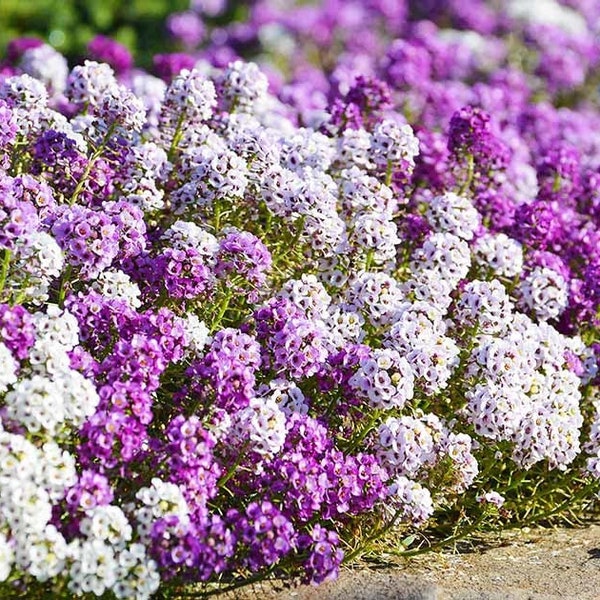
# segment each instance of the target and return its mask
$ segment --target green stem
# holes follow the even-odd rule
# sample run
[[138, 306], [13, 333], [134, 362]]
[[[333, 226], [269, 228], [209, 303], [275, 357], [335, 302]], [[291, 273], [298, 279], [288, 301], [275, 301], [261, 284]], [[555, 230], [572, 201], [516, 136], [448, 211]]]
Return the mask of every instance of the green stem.
[[169, 162], [173, 162], [173, 158], [183, 135], [183, 130], [182, 128], [185, 117], [185, 113], [183, 112], [179, 115], [172, 141], [168, 151], [167, 155]]
[[459, 195], [463, 195], [470, 187], [473, 180], [474, 174], [474, 157], [471, 153], [467, 157], [467, 176], [465, 181], [461, 187], [459, 191]]
[[4, 290], [5, 285], [8, 274], [11, 257], [11, 250], [6, 247], [3, 251], [3, 255], [2, 262], [0, 268], [0, 292], [1, 294]]
[[233, 294], [233, 289], [229, 287], [226, 291], [222, 301], [221, 302], [218, 312], [215, 316], [211, 329], [211, 332], [214, 332], [219, 326], [229, 306], [229, 304]]
[[460, 532], [447, 537], [422, 548], [417, 548], [413, 550], [399, 551], [390, 551], [389, 553], [399, 556], [406, 557], [410, 557], [415, 556], [440, 549], [465, 538], [478, 529], [480, 525], [488, 514], [484, 510], [472, 524], [460, 530]]
[[72, 271], [72, 265], [67, 265], [63, 271], [60, 278], [60, 282], [58, 296], [58, 304], [61, 308], [64, 306], [64, 302], [66, 295], [70, 278]]
[[373, 410], [369, 418], [364, 426], [356, 438], [351, 439], [347, 452], [350, 453], [356, 450], [372, 430], [382, 414], [382, 410]]
[[117, 125], [113, 123], [108, 129], [99, 147], [94, 152], [90, 158], [82, 175], [69, 201], [70, 206], [74, 204], [86, 183], [95, 163], [105, 150], [106, 146]]
[[238, 453], [238, 457], [234, 463], [222, 477], [218, 481], [217, 486], [220, 488], [224, 487], [226, 484], [234, 475], [242, 461], [245, 458], [244, 453], [249, 444], [245, 443], [240, 449]]
[[379, 529], [375, 530], [371, 535], [366, 538], [351, 552], [344, 557], [344, 562], [348, 563], [362, 554], [366, 551], [368, 545], [384, 536], [388, 532], [396, 525], [402, 514], [402, 512], [399, 508], [394, 514], [390, 522]]
[[389, 187], [391, 184], [392, 180], [393, 170], [392, 161], [388, 160], [387, 163], [385, 178], [385, 185]]

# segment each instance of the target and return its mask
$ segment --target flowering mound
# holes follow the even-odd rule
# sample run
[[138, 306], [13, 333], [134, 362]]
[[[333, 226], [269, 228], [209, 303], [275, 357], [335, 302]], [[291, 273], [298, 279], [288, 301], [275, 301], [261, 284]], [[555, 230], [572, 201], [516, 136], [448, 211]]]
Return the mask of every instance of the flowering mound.
[[[267, 78], [255, 64], [236, 61], [207, 75], [195, 68], [179, 71], [168, 84], [141, 73], [124, 85], [107, 64], [89, 61], [68, 70], [43, 71], [30, 54], [19, 70], [0, 80], [0, 568], [1, 594], [37, 589], [51, 593], [145, 599], [158, 590], [201, 584], [206, 593], [274, 575], [296, 576], [316, 584], [336, 576], [340, 563], [376, 549], [382, 539], [398, 551], [420, 551], [434, 540], [517, 519], [544, 519], [587, 501], [597, 492], [600, 473], [600, 411], [593, 402], [597, 377], [598, 246], [597, 165], [562, 140], [539, 141], [532, 112], [546, 109], [523, 102], [518, 108], [521, 130], [507, 116], [502, 124], [475, 101], [456, 108], [437, 132], [443, 114], [421, 115], [423, 126], [414, 130], [393, 106], [391, 91], [385, 81], [362, 76], [329, 103], [327, 117], [304, 127], [291, 117], [291, 109], [269, 93]], [[60, 64], [48, 46], [33, 49]], [[548, 107], [552, 118], [567, 120], [567, 113]]]

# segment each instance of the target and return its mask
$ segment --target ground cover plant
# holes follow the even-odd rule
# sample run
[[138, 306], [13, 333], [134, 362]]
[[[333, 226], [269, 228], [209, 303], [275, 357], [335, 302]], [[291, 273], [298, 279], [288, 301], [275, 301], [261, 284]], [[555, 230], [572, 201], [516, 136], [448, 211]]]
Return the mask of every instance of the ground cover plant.
[[[318, 584], [337, 575], [340, 563], [382, 552], [418, 553], [485, 528], [580, 517], [594, 508], [600, 474], [600, 406], [596, 400], [598, 376], [600, 118], [596, 109], [599, 5], [544, 1], [547, 11], [527, 13], [517, 1], [498, 8], [492, 3], [437, 2], [419, 12], [409, 3], [327, 3], [289, 13], [268, 2], [253, 4], [244, 39], [263, 66], [241, 60], [240, 24], [224, 27], [216, 45], [183, 55], [161, 54], [154, 63], [161, 78], [135, 68], [122, 45], [100, 37], [90, 50], [96, 59], [71, 67], [51, 46], [27, 38], [10, 43], [0, 87], [0, 594], [149, 598], [153, 593], [203, 596], [275, 575]], [[364, 22], [374, 23], [374, 38], [351, 35]], [[275, 63], [264, 45], [270, 40], [283, 50]], [[535, 22], [541, 13], [558, 15], [552, 22]]]

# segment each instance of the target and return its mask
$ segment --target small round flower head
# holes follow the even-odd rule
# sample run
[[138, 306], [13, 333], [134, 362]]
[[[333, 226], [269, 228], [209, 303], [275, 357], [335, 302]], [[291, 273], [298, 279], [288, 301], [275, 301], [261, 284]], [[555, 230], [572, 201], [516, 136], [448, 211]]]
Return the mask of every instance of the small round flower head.
[[177, 125], [177, 121], [181, 119], [187, 123], [199, 125], [202, 121], [206, 121], [212, 116], [216, 103], [216, 94], [214, 84], [199, 71], [195, 69], [181, 71], [171, 82], [166, 91], [160, 118], [161, 126], [174, 129]]
[[100, 143], [109, 135], [128, 140], [136, 139], [143, 129], [146, 119], [146, 109], [142, 100], [124, 86], [116, 85], [106, 90], [99, 101], [95, 111], [96, 116], [95, 129], [95, 135]]
[[39, 375], [35, 375], [31, 378], [22, 379], [6, 394], [5, 401], [7, 416], [25, 426], [29, 432], [36, 433], [43, 431], [53, 434], [64, 420], [64, 408], [60, 385], [55, 382]]
[[344, 555], [343, 551], [338, 547], [340, 541], [338, 536], [335, 532], [327, 530], [317, 523], [313, 528], [311, 535], [307, 534], [300, 536], [298, 543], [299, 547], [303, 552], [308, 550], [307, 559], [303, 566], [305, 575], [304, 580], [308, 583], [316, 584], [335, 579], [339, 572], [339, 567], [343, 559]]
[[448, 150], [461, 160], [470, 155], [478, 171], [485, 173], [506, 168], [508, 164], [510, 156], [508, 149], [502, 141], [498, 138], [493, 130], [493, 123], [490, 115], [484, 110], [469, 105], [462, 108], [453, 115], [450, 124], [448, 136]]
[[202, 321], [194, 313], [188, 313], [182, 318], [180, 322], [183, 328], [186, 341], [185, 346], [189, 357], [200, 358], [202, 351], [211, 340], [207, 325]]
[[394, 350], [386, 349], [375, 349], [371, 356], [360, 359], [358, 369], [348, 382], [352, 389], [358, 394], [364, 397], [372, 407], [378, 409], [403, 408], [407, 401], [412, 399], [414, 391], [414, 376], [410, 364]]
[[523, 306], [533, 311], [538, 318], [545, 321], [555, 319], [564, 311], [568, 304], [568, 284], [560, 273], [546, 267], [536, 267], [529, 272], [519, 284], [520, 301]]
[[109, 267], [118, 254], [119, 250], [119, 230], [113, 219], [103, 211], [96, 211], [77, 205], [63, 207], [52, 225], [51, 231], [64, 252], [67, 260], [71, 265], [78, 267], [83, 278], [92, 279], [105, 269]]
[[74, 595], [81, 596], [85, 593], [93, 593], [97, 596], [101, 596], [111, 588], [117, 582], [118, 563], [114, 548], [109, 544], [99, 539], [93, 538], [76, 538], [70, 545], [69, 552], [71, 563], [67, 587]]
[[340, 136], [336, 137], [336, 146], [335, 165], [344, 168], [351, 168], [355, 166], [364, 169], [370, 169], [373, 165], [370, 153], [371, 145], [371, 139], [370, 135], [366, 130], [362, 129], [345, 129]]
[[348, 243], [360, 253], [368, 255], [373, 263], [379, 265], [391, 262], [396, 258], [397, 248], [401, 241], [398, 236], [396, 223], [386, 215], [375, 212], [369, 213], [365, 212], [355, 217], [348, 235]]
[[[296, 533], [289, 519], [275, 506], [270, 502], [266, 500], [261, 502], [251, 502], [247, 507], [244, 515], [237, 515], [234, 524], [234, 528], [238, 533], [238, 541], [248, 548], [247, 554], [242, 562], [254, 572], [265, 566], [275, 564], [295, 547]], [[234, 513], [230, 513], [229, 518], [233, 519]]]
[[79, 342], [79, 327], [76, 318], [68, 310], [63, 310], [55, 304], [49, 304], [46, 308], [45, 313], [41, 312], [35, 313], [32, 318], [36, 333], [37, 340], [44, 340], [59, 344], [63, 347], [65, 351], [73, 349]]
[[178, 220], [166, 230], [162, 237], [166, 241], [174, 248], [182, 250], [189, 247], [192, 247], [206, 257], [208, 263], [212, 264], [219, 247], [219, 243], [214, 235], [192, 222]]
[[401, 511], [402, 515], [402, 520], [416, 526], [422, 525], [432, 516], [434, 509], [430, 491], [419, 483], [401, 475], [393, 480], [389, 487], [388, 502], [395, 508]]
[[33, 303], [38, 305], [48, 300], [51, 282], [60, 275], [64, 264], [63, 252], [53, 237], [45, 232], [40, 231], [32, 234], [15, 249], [15, 261], [11, 274], [11, 278], [14, 285], [19, 287], [22, 295]]
[[324, 318], [328, 311], [328, 308], [331, 302], [331, 297], [326, 290], [322, 283], [318, 281], [315, 275], [311, 274], [303, 274], [299, 280], [287, 280], [278, 294], [289, 299], [297, 306], [305, 312], [308, 317]]
[[377, 165], [385, 170], [389, 165], [393, 165], [396, 170], [400, 165], [400, 170], [407, 174], [411, 174], [415, 164], [415, 158], [419, 152], [419, 142], [410, 125], [406, 124], [400, 125], [394, 121], [386, 119], [376, 125], [372, 133], [371, 148], [374, 159]]
[[357, 167], [341, 170], [340, 175], [341, 179], [339, 187], [342, 197], [342, 212], [345, 219], [350, 223], [355, 216], [364, 213], [370, 214], [376, 213], [391, 219], [397, 210], [399, 201], [395, 196], [391, 188], [381, 183], [378, 179], [367, 174]]
[[423, 245], [414, 252], [413, 259], [410, 264], [413, 276], [425, 270], [433, 270], [441, 277], [450, 281], [453, 285], [457, 285], [468, 273], [471, 263], [471, 254], [466, 241], [450, 233], [431, 233]]
[[5, 100], [12, 109], [15, 115], [19, 134], [26, 136], [30, 133], [39, 129], [41, 119], [47, 107], [48, 101], [48, 92], [43, 83], [26, 74], [5, 78], [0, 84], [0, 99]]
[[147, 540], [154, 521], [167, 516], [176, 516], [186, 522], [189, 510], [186, 500], [179, 486], [162, 480], [155, 476], [151, 481], [151, 485], [139, 489], [135, 495], [139, 505], [134, 510], [134, 514], [138, 523], [137, 532], [143, 540]]
[[264, 456], [275, 456], [281, 449], [285, 441], [286, 433], [286, 419], [285, 414], [273, 398], [251, 398], [248, 406], [234, 415], [233, 420], [233, 427], [230, 434], [240, 439], [242, 443], [247, 442], [251, 449]]
[[[219, 242], [219, 249], [216, 256], [215, 273], [218, 278], [240, 277], [251, 285], [260, 289], [264, 285], [272, 263], [271, 255], [267, 248], [259, 238], [247, 231], [241, 231], [234, 228], [223, 230], [224, 236]], [[251, 294], [251, 297], [257, 297], [257, 294]]]
[[474, 280], [468, 282], [461, 291], [456, 308], [456, 318], [463, 326], [476, 327], [476, 333], [491, 334], [504, 332], [509, 326], [512, 319], [513, 307], [504, 287], [499, 281], [493, 280], [489, 282]]
[[282, 412], [288, 417], [294, 413], [306, 415], [309, 409], [309, 401], [295, 382], [280, 378], [271, 380], [268, 387], [264, 386], [259, 387], [258, 392], [258, 397], [269, 397], [276, 401]]
[[363, 327], [365, 321], [361, 314], [353, 310], [349, 310], [341, 306], [334, 305], [329, 308], [327, 319], [325, 321], [328, 331], [328, 343], [332, 345], [332, 350], [339, 350], [344, 347], [349, 343], [361, 342], [365, 334]]
[[348, 289], [346, 299], [350, 307], [364, 315], [366, 319], [376, 327], [393, 322], [395, 315], [405, 298], [396, 280], [383, 273], [363, 272], [358, 273]]
[[90, 538], [99, 539], [105, 541], [116, 547], [124, 547], [126, 542], [132, 539], [132, 528], [127, 518], [123, 512], [119, 507], [112, 505], [99, 505], [87, 511], [79, 526], [81, 533]]
[[295, 172], [301, 174], [304, 167], [309, 167], [316, 170], [323, 171], [327, 170], [333, 159], [334, 151], [331, 140], [321, 133], [305, 128], [300, 128], [286, 136], [280, 141], [281, 147], [280, 149], [282, 166]]
[[424, 418], [419, 419], [407, 416], [398, 418], [394, 417], [389, 417], [380, 425], [377, 433], [378, 437], [375, 443], [375, 452], [388, 472], [413, 477], [423, 470], [437, 462], [438, 456], [441, 451], [442, 431], [442, 425], [438, 418], [430, 414], [428, 419]]
[[22, 305], [16, 305], [12, 307], [7, 304], [0, 304], [0, 339], [11, 351], [16, 358], [21, 360], [27, 357], [29, 350], [35, 341], [35, 328], [31, 314]]
[[117, 270], [107, 270], [102, 272], [92, 284], [92, 288], [96, 290], [105, 297], [124, 301], [127, 305], [135, 309], [139, 308], [141, 305], [139, 286], [124, 272]]
[[426, 217], [433, 230], [439, 232], [447, 232], [466, 240], [471, 240], [479, 227], [481, 221], [479, 213], [468, 199], [451, 192], [448, 192], [442, 195], [436, 196], [430, 201], [426, 214]]
[[39, 218], [34, 206], [30, 201], [19, 198], [16, 182], [10, 177], [3, 178], [5, 179], [0, 178], [0, 220], [0, 248], [12, 250], [19, 241], [23, 244], [28, 242], [28, 237], [34, 234], [37, 230], [39, 226]]
[[523, 247], [519, 242], [509, 237], [503, 233], [487, 233], [476, 239], [473, 248], [473, 258], [475, 263], [484, 267], [490, 268], [496, 276], [514, 277], [522, 272], [523, 268]]
[[255, 106], [264, 102], [268, 91], [268, 81], [266, 76], [255, 63], [247, 63], [240, 61], [236, 61], [229, 64], [216, 81], [219, 91], [220, 99], [223, 104], [223, 108], [229, 112], [239, 111], [246, 112], [252, 112]]
[[405, 296], [417, 302], [425, 302], [435, 307], [440, 311], [445, 313], [452, 302], [452, 294], [454, 287], [453, 282], [440, 277], [438, 273], [433, 269], [424, 269], [414, 274], [412, 278], [405, 281], [401, 284], [401, 289]]
[[100, 105], [104, 97], [118, 87], [112, 68], [107, 63], [101, 63], [86, 60], [83, 65], [78, 65], [73, 68], [68, 77], [67, 82], [66, 94], [70, 101], [77, 105], [82, 106], [88, 105], [93, 109]]
[[19, 65], [24, 72], [41, 81], [45, 84], [50, 96], [56, 96], [60, 94], [65, 90], [67, 78], [69, 71], [67, 61], [62, 55], [47, 44], [43, 44], [34, 48], [30, 48], [22, 54]]

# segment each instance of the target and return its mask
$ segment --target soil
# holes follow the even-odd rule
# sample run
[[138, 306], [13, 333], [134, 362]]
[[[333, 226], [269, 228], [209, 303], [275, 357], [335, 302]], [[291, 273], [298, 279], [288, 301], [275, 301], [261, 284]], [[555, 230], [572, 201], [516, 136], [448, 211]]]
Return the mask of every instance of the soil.
[[343, 569], [338, 580], [317, 587], [301, 586], [285, 589], [283, 582], [265, 583], [218, 596], [219, 600], [474, 600], [600, 600], [600, 522], [583, 528], [524, 529], [506, 531], [494, 536], [485, 536], [469, 545], [425, 554], [409, 559], [390, 559], [375, 566], [363, 564], [355, 568]]

